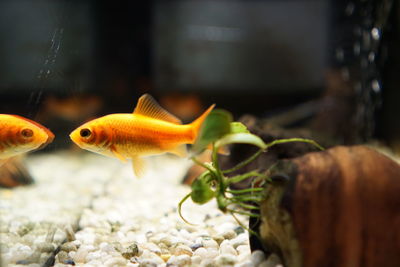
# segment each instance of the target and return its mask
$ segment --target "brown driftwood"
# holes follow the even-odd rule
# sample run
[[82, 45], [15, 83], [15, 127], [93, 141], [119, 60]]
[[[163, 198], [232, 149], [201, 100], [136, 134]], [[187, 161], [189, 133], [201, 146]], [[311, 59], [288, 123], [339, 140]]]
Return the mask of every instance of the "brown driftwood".
[[265, 188], [266, 198], [261, 205], [261, 218], [260, 232], [265, 250], [269, 252], [274, 252], [281, 256], [286, 267], [301, 266], [357, 267], [362, 266], [400, 266], [400, 165], [387, 157], [365, 146], [356, 146], [348, 147], [340, 146], [321, 152], [310, 153], [294, 159], [282, 160], [272, 172], [273, 184]]

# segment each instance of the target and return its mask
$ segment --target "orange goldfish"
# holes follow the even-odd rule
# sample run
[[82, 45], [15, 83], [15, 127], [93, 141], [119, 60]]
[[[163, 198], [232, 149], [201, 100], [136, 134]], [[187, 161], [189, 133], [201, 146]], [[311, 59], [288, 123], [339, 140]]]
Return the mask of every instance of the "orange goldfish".
[[200, 117], [190, 124], [182, 125], [180, 120], [159, 106], [157, 102], [149, 95], [145, 94], [139, 98], [138, 103], [133, 113], [119, 114], [112, 114], [92, 120], [75, 129], [70, 135], [71, 140], [82, 148], [97, 153], [108, 156], [117, 158], [124, 162], [128, 159], [132, 159], [134, 173], [138, 177], [142, 176], [144, 172], [144, 164], [142, 156], [160, 154], [167, 152], [183, 157], [187, 154], [186, 144], [193, 144], [197, 137], [201, 126], [203, 122], [215, 105], [210, 106]]
[[0, 166], [11, 157], [30, 151], [42, 148], [53, 141], [54, 135], [51, 131], [38, 123], [23, 117], [15, 115], [0, 114]]

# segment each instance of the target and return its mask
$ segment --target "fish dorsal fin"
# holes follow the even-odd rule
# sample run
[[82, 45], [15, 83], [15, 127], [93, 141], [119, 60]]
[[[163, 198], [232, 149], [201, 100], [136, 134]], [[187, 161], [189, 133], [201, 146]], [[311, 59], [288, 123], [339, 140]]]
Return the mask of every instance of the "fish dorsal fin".
[[138, 114], [156, 119], [170, 122], [176, 124], [182, 124], [182, 122], [177, 118], [173, 115], [168, 112], [164, 109], [155, 101], [153, 97], [148, 94], [145, 94], [139, 98], [138, 103], [133, 113]]

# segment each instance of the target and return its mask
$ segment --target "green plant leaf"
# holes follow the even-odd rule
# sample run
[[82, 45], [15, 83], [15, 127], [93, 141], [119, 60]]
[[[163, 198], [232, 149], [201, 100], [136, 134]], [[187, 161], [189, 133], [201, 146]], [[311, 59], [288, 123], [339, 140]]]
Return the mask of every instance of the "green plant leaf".
[[199, 176], [199, 178], [194, 181], [191, 186], [192, 191], [191, 194], [191, 198], [194, 203], [201, 204], [207, 203], [209, 201], [215, 196], [215, 192], [211, 189], [211, 186], [209, 182], [210, 172], [206, 172]]
[[214, 142], [231, 131], [232, 114], [227, 111], [220, 109], [215, 109], [208, 115], [200, 131], [199, 137], [198, 137], [193, 146], [193, 151], [196, 153], [203, 151], [208, 145]]
[[226, 135], [220, 139], [215, 143], [216, 149], [217, 149], [222, 146], [230, 144], [237, 143], [249, 144], [257, 146], [262, 149], [265, 149], [267, 146], [261, 138], [253, 134], [249, 133], [233, 133], [235, 134], [230, 134]]
[[238, 133], [250, 133], [246, 126], [243, 124], [239, 122], [232, 122], [230, 125], [230, 132], [231, 134]]

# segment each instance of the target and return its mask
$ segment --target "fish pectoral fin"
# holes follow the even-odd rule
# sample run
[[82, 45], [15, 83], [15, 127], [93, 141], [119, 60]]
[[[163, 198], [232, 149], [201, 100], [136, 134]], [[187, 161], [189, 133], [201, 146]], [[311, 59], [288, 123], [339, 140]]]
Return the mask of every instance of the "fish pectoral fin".
[[137, 105], [133, 113], [138, 114], [156, 119], [170, 122], [176, 124], [182, 124], [181, 120], [180, 120], [161, 107], [149, 94], [145, 94], [139, 98]]
[[134, 173], [135, 174], [137, 178], [142, 178], [145, 172], [145, 161], [141, 158], [137, 156], [133, 156], [135, 157], [132, 157], [132, 165]]
[[168, 152], [176, 155], [180, 157], [187, 157], [188, 153], [187, 152], [187, 148], [185, 144], [181, 145], [180, 145], [171, 150], [168, 151]]
[[6, 159], [0, 159], [0, 166], [1, 166], [9, 160], [8, 158]]
[[127, 162], [127, 159], [118, 152], [114, 146], [111, 148], [111, 150], [114, 156], [123, 162]]

